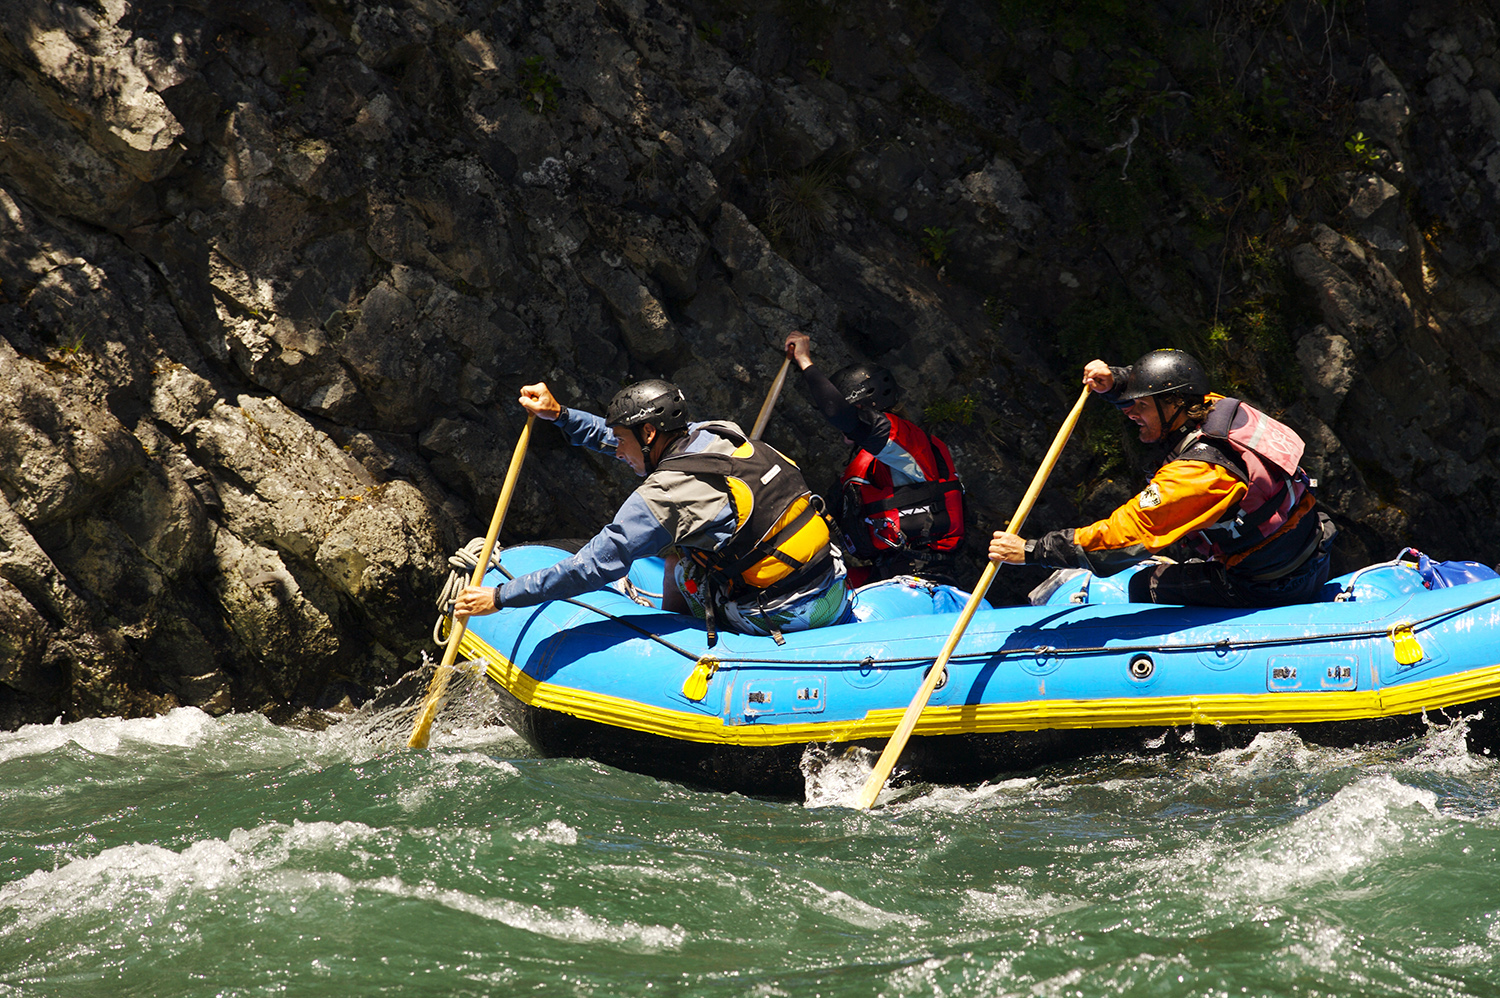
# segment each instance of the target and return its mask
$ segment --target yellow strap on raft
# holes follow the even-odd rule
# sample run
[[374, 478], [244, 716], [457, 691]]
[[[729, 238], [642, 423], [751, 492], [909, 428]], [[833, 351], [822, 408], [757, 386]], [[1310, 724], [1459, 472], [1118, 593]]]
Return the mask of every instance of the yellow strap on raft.
[[692, 701], [700, 702], [706, 697], [708, 682], [716, 671], [720, 664], [719, 660], [705, 656], [698, 660], [692, 672], [684, 682], [682, 689], [683, 696]]
[[1393, 642], [1396, 661], [1402, 665], [1411, 665], [1421, 661], [1425, 654], [1414, 633], [1412, 623], [1401, 623], [1390, 627], [1389, 636]]

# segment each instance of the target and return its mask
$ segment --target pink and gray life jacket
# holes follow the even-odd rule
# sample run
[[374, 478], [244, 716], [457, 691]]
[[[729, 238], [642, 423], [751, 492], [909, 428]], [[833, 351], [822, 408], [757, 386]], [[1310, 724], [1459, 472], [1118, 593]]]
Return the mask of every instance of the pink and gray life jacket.
[[1179, 442], [1167, 460], [1197, 460], [1222, 467], [1247, 484], [1248, 491], [1233, 515], [1199, 532], [1192, 540], [1201, 554], [1259, 578], [1273, 578], [1300, 565], [1317, 542], [1316, 517], [1304, 517], [1313, 508], [1312, 482], [1299, 464], [1305, 449], [1304, 441], [1290, 428], [1240, 400], [1224, 397], [1217, 399], [1207, 419]]

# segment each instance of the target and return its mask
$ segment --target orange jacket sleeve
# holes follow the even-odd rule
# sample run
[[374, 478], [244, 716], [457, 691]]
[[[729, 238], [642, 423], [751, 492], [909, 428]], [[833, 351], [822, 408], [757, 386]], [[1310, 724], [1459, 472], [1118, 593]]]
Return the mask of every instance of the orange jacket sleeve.
[[1142, 492], [1116, 509], [1109, 517], [1074, 531], [1074, 543], [1086, 551], [1104, 551], [1137, 546], [1155, 552], [1193, 532], [1223, 520], [1236, 508], [1248, 490], [1246, 485], [1231, 473], [1216, 465], [1200, 461], [1181, 460], [1165, 463]]

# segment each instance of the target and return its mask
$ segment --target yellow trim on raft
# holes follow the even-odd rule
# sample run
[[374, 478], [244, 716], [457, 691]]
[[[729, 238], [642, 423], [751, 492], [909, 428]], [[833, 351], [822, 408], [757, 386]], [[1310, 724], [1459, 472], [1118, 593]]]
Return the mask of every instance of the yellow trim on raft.
[[[1285, 725], [1391, 717], [1500, 697], [1500, 669], [1498, 665], [1372, 691], [1324, 691], [1160, 697], [1036, 700], [1007, 704], [929, 706], [912, 733], [924, 736], [1057, 729], [1238, 724]], [[554, 710], [588, 720], [675, 739], [700, 743], [758, 746], [889, 738], [899, 722], [905, 706], [869, 711], [863, 719], [831, 722], [725, 724], [721, 717], [673, 710], [535, 680], [469, 631], [460, 644], [460, 658], [485, 660], [489, 677], [527, 706]]]

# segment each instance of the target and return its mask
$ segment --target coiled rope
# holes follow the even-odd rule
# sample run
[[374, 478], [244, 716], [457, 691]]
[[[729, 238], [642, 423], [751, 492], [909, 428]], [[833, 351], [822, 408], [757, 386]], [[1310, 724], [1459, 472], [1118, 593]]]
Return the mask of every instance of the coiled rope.
[[[451, 622], [452, 607], [458, 595], [469, 583], [486, 541], [485, 537], [476, 537], [448, 558], [452, 570], [436, 601], [439, 613], [433, 632], [434, 643], [440, 646], [446, 646]], [[501, 549], [498, 544], [492, 549], [489, 567], [499, 569], [509, 578], [513, 578], [501, 565]]]

